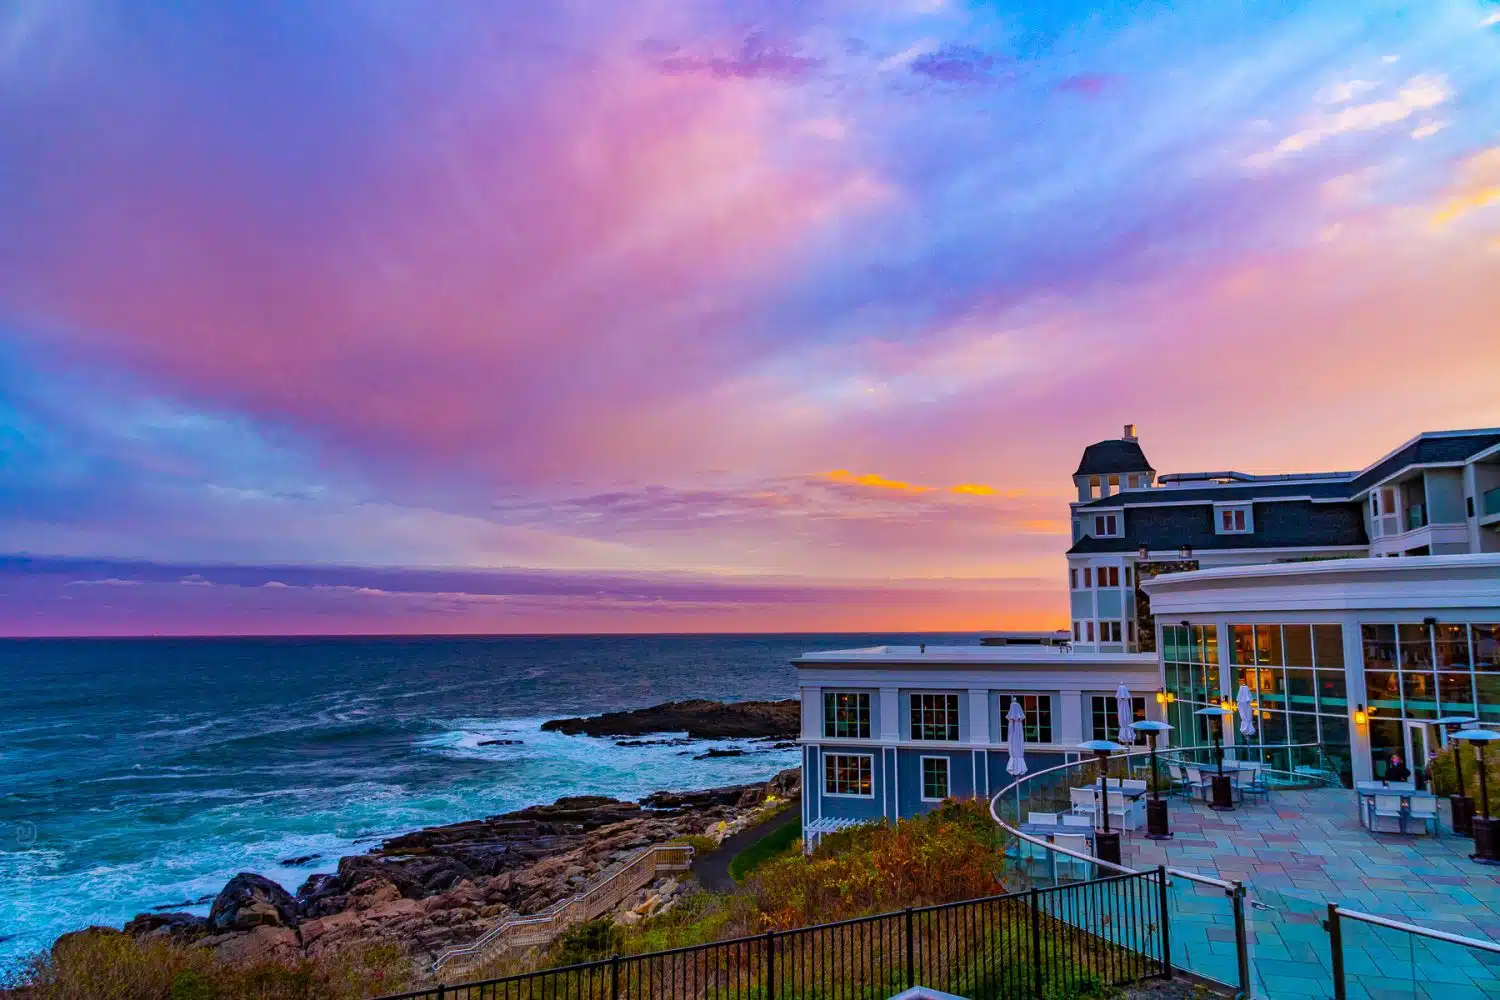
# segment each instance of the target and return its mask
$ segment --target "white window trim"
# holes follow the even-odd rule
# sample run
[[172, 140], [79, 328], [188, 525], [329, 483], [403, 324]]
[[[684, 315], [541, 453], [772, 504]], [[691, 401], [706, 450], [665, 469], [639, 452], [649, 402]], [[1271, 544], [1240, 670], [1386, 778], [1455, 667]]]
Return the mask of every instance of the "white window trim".
[[[1214, 503], [1214, 519], [1215, 533], [1219, 535], [1240, 535], [1253, 534], [1255, 530], [1253, 503]], [[1245, 521], [1246, 527], [1242, 529], [1224, 528], [1223, 523], [1224, 512], [1242, 510], [1245, 514]]]
[[[1095, 519], [1093, 537], [1104, 538], [1120, 538], [1124, 536], [1123, 526], [1124, 518], [1124, 508], [1093, 509]], [[1113, 516], [1115, 520], [1115, 530], [1112, 532], [1100, 531], [1100, 521]]]
[[[1058, 734], [1057, 706], [1053, 702], [1053, 694], [1049, 691], [1026, 691], [1010, 689], [997, 690], [993, 692], [997, 697], [997, 706], [1003, 704], [1003, 698], [1008, 697], [1014, 698], [1037, 697], [1039, 704], [1044, 699], [1048, 702], [1049, 730], [1053, 740], [1041, 741], [1032, 741], [1025, 738], [1025, 724], [1023, 720], [1023, 744], [1029, 746], [1046, 746], [1055, 745], [1055, 740]], [[1004, 742], [1008, 724], [1006, 717], [1007, 710], [1002, 708], [1000, 712], [1000, 741]]]
[[[952, 792], [951, 771], [952, 767], [951, 758], [945, 755], [920, 755], [919, 760], [919, 798], [922, 803], [938, 803], [951, 796]], [[927, 797], [926, 792], [925, 774], [924, 767], [927, 760], [935, 760], [944, 762], [945, 776], [945, 783], [949, 794], [943, 797], [937, 798]]]
[[[908, 738], [907, 742], [925, 745], [951, 745], [962, 743], [964, 738], [962, 711], [964, 701], [962, 692], [939, 689], [916, 689], [907, 692], [907, 724], [905, 734]], [[918, 739], [911, 737], [916, 711], [915, 699], [923, 695], [932, 696], [955, 697], [959, 700], [956, 713], [959, 730], [957, 739]]]
[[[874, 753], [854, 753], [840, 752], [835, 754], [823, 754], [823, 769], [824, 773], [823, 794], [825, 798], [840, 798], [870, 800], [876, 797], [875, 792]], [[827, 760], [831, 757], [862, 757], [870, 761], [871, 789], [869, 794], [841, 792], [833, 792], [828, 790]]]
[[[851, 689], [832, 689], [824, 688], [823, 693], [823, 701], [820, 705], [821, 717], [821, 741], [831, 741], [838, 744], [849, 743], [871, 743], [876, 737], [878, 729], [876, 722], [876, 699], [870, 691]], [[863, 696], [869, 700], [869, 720], [870, 736], [835, 736], [827, 734], [826, 698], [839, 695]]]

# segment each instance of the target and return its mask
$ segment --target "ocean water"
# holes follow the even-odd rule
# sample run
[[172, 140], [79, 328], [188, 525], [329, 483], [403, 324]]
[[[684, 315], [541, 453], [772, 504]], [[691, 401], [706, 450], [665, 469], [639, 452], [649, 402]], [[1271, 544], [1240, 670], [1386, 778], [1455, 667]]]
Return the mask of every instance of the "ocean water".
[[[0, 967], [47, 946], [58, 934], [92, 924], [117, 925], [157, 905], [207, 913], [207, 901], [237, 871], [257, 871], [294, 890], [309, 874], [333, 870], [340, 854], [355, 853], [396, 832], [503, 812], [569, 794], [595, 793], [633, 799], [657, 789], [684, 789], [758, 780], [797, 762], [796, 750], [769, 751], [766, 744], [720, 740], [679, 747], [618, 748], [612, 740], [541, 733], [542, 721], [694, 697], [734, 700], [791, 698], [796, 680], [788, 659], [803, 651], [905, 641], [962, 642], [962, 636], [846, 635], [147, 640], [0, 640]], [[746, 756], [694, 761], [709, 746], [746, 748]], [[320, 859], [294, 867], [280, 862], [309, 854]], [[480, 746], [491, 739], [521, 740], [517, 746]]]

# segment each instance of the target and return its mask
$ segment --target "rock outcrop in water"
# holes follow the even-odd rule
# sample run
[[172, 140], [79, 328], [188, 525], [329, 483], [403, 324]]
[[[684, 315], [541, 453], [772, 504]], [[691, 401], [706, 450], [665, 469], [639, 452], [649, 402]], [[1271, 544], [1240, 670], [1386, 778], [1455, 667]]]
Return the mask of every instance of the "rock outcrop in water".
[[800, 732], [800, 702], [795, 699], [775, 701], [720, 702], [700, 699], [666, 703], [637, 710], [611, 712], [589, 717], [556, 719], [544, 723], [541, 728], [570, 735], [607, 736], [640, 736], [653, 733], [685, 732], [691, 737], [703, 739], [728, 738], [795, 738]]
[[684, 792], [657, 792], [637, 803], [596, 796], [577, 796], [484, 819], [419, 830], [386, 840], [370, 853], [340, 858], [337, 873], [311, 875], [293, 895], [273, 881], [247, 872], [234, 877], [215, 899], [208, 918], [182, 913], [144, 913], [125, 924], [125, 933], [143, 937], [159, 935], [212, 948], [224, 960], [312, 956], [358, 944], [393, 941], [422, 961], [429, 961], [451, 946], [470, 942], [507, 915], [534, 913], [578, 892], [605, 869], [647, 846], [692, 833], [720, 838], [743, 828], [771, 794], [782, 800], [800, 795], [800, 772], [792, 768], [763, 783]]

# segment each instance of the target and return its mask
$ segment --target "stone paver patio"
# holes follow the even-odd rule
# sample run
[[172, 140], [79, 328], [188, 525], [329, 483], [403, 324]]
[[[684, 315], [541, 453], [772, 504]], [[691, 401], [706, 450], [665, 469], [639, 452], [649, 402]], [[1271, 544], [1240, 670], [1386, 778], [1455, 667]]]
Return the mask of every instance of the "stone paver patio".
[[[1268, 802], [1251, 802], [1228, 812], [1214, 812], [1200, 802], [1171, 800], [1172, 841], [1156, 842], [1135, 833], [1126, 838], [1123, 861], [1138, 870], [1164, 865], [1247, 885], [1247, 924], [1255, 995], [1277, 998], [1332, 997], [1328, 935], [1321, 924], [1328, 903], [1480, 939], [1500, 941], [1500, 869], [1468, 860], [1473, 841], [1453, 835], [1444, 818], [1442, 838], [1369, 832], [1359, 823], [1355, 793], [1337, 788], [1302, 791], [1272, 791]], [[1445, 1000], [1500, 999], [1500, 957], [1347, 920], [1342, 922], [1350, 998], [1439, 997]], [[1229, 982], [1237, 982], [1232, 907], [1222, 890], [1177, 879], [1171, 895], [1174, 956], [1187, 967]]]

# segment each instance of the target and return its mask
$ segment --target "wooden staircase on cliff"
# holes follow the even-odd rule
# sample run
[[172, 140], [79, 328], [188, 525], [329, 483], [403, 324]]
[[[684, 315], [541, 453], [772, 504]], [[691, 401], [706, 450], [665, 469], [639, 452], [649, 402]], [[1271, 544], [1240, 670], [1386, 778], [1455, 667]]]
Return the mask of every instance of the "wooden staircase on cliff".
[[546, 945], [569, 926], [596, 918], [614, 909], [632, 893], [651, 883], [661, 873], [686, 871], [691, 867], [693, 847], [683, 844], [663, 844], [646, 848], [601, 875], [575, 896], [559, 901], [541, 913], [509, 918], [487, 931], [472, 943], [447, 950], [433, 963], [433, 976], [460, 975], [480, 964], [507, 951]]

